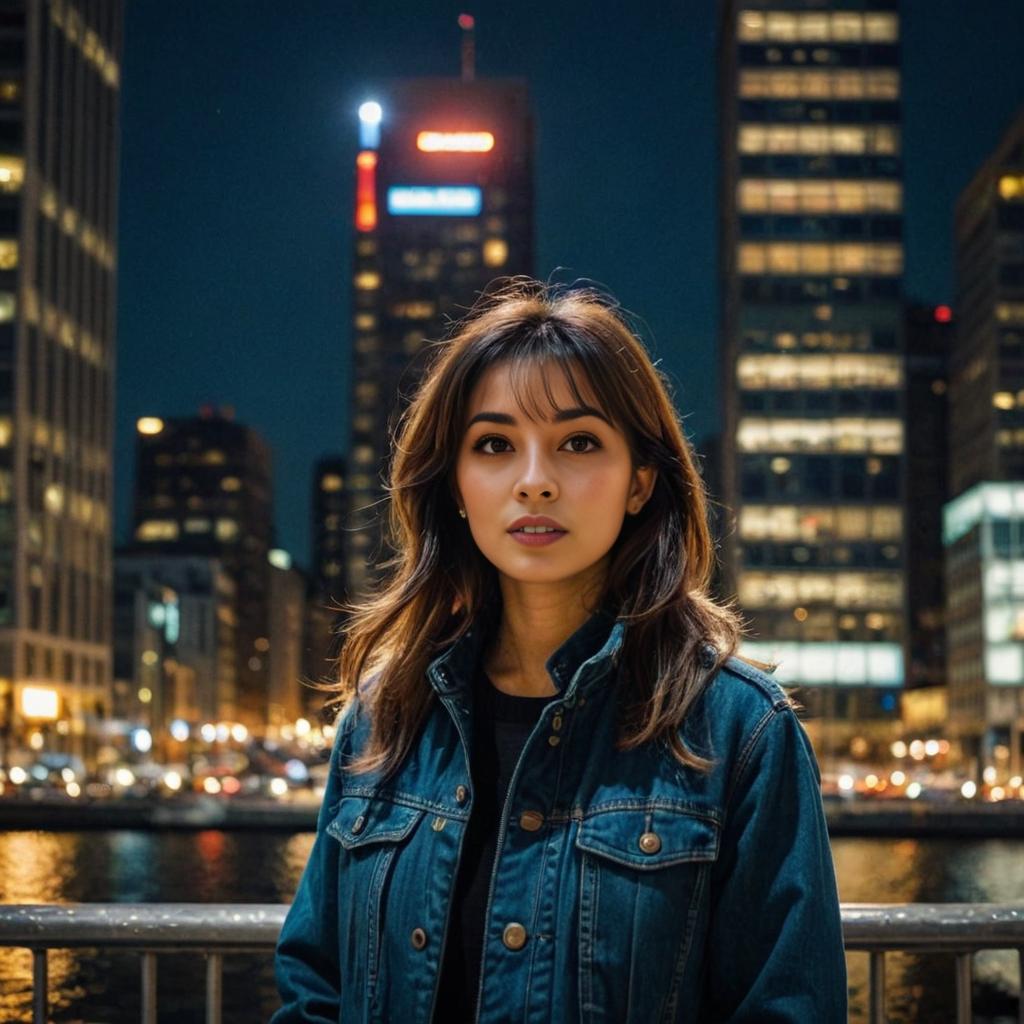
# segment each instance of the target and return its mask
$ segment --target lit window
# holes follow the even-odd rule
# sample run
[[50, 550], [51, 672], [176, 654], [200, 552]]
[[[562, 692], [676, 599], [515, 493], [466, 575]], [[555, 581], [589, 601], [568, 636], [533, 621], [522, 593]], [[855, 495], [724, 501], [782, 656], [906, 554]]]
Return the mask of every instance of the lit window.
[[354, 450], [353, 454], [354, 460], [357, 464], [367, 465], [373, 462], [375, 458], [375, 453], [373, 447], [369, 445], [357, 445]]
[[364, 271], [355, 275], [354, 280], [354, 285], [357, 290], [374, 290], [379, 288], [381, 280], [379, 273], [372, 271]]
[[189, 517], [184, 520], [184, 529], [186, 533], [196, 534], [197, 533], [208, 533], [211, 528], [211, 523], [209, 518], [203, 517]]
[[864, 17], [865, 38], [868, 42], [891, 43], [896, 42], [899, 38], [897, 17], [893, 14], [877, 13], [866, 13]]
[[144, 541], [176, 540], [179, 535], [179, 527], [177, 522], [173, 520], [146, 520], [139, 525], [135, 532], [136, 539]]
[[222, 465], [226, 463], [226, 455], [222, 450], [216, 449], [210, 449], [202, 453], [200, 460], [201, 463], [211, 465]]
[[763, 153], [788, 154], [825, 154], [832, 153], [855, 154], [867, 153], [893, 155], [899, 151], [899, 134], [894, 126], [800, 125], [781, 125], [741, 124], [738, 133], [739, 152], [746, 154]]
[[903, 247], [894, 243], [854, 243], [844, 244], [806, 243], [740, 243], [737, 263], [741, 273], [808, 274], [824, 275], [833, 274], [866, 274], [889, 276], [903, 273]]
[[898, 420], [848, 417], [832, 419], [793, 419], [745, 417], [740, 419], [737, 430], [737, 447], [742, 452], [826, 453], [831, 452], [897, 454], [903, 450], [902, 422]]
[[994, 407], [1003, 410], [1010, 410], [1015, 408], [1016, 404], [1015, 398], [1012, 392], [995, 392], [992, 397], [992, 403]]
[[13, 429], [11, 416], [3, 414], [0, 418], [0, 448], [9, 446], [11, 441]]
[[0, 322], [9, 322], [13, 320], [16, 314], [17, 305], [15, 295], [10, 292], [0, 292]]
[[341, 491], [343, 484], [342, 478], [339, 474], [333, 473], [326, 473], [321, 479], [320, 486], [322, 491], [330, 493]]
[[19, 251], [18, 242], [14, 239], [0, 239], [0, 270], [9, 270], [17, 268], [19, 260]]
[[483, 248], [483, 260], [485, 265], [489, 267], [499, 267], [504, 266], [508, 258], [508, 247], [507, 243], [504, 239], [496, 238], [486, 239]]
[[1024, 200], [1024, 175], [1011, 174], [1009, 175], [1004, 175], [1000, 178], [998, 187], [1001, 198], [1008, 201], [1013, 200]]
[[391, 315], [397, 318], [412, 319], [428, 319], [436, 313], [436, 303], [429, 301], [420, 300], [394, 304], [391, 308]]
[[354, 322], [357, 329], [362, 331], [373, 330], [377, 325], [377, 319], [375, 315], [371, 313], [363, 313], [356, 314]]
[[232, 541], [236, 540], [239, 534], [239, 529], [238, 524], [234, 519], [228, 518], [218, 518], [216, 522], [215, 535], [218, 540], [225, 541]]
[[20, 98], [22, 93], [21, 83], [17, 80], [13, 79], [0, 80], [0, 102], [9, 103], [17, 102]]
[[0, 192], [9, 193], [14, 193], [20, 190], [24, 181], [24, 161], [22, 157], [7, 155], [0, 155]]
[[226, 492], [238, 492], [241, 488], [241, 480], [235, 476], [227, 476], [221, 479], [220, 488]]
[[851, 354], [829, 355], [767, 355], [741, 355], [737, 362], [737, 382], [743, 390], [757, 390], [818, 389], [822, 390], [874, 388], [900, 389], [903, 379], [901, 362], [898, 357], [885, 355]]

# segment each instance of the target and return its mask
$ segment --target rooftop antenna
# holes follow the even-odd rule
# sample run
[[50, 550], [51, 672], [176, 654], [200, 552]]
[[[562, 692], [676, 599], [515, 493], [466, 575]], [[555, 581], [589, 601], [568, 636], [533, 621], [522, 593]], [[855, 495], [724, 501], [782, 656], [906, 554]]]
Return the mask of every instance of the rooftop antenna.
[[461, 54], [461, 76], [463, 82], [472, 82], [475, 77], [475, 37], [474, 33], [475, 19], [471, 14], [463, 13], [458, 16], [458, 24], [462, 31]]

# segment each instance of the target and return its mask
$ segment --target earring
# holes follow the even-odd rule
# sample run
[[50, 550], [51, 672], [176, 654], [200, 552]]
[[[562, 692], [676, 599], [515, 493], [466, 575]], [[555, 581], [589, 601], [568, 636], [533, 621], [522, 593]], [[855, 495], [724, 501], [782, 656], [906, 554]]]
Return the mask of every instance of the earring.
[[459, 508], [459, 516], [465, 519], [467, 516], [466, 510]]

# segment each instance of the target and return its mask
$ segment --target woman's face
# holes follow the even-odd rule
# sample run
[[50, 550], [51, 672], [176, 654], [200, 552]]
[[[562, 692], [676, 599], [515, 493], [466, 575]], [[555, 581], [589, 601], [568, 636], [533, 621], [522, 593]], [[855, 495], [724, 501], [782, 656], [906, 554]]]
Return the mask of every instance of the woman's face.
[[[527, 418], [514, 400], [507, 365], [497, 365], [485, 372], [470, 397], [467, 417], [456, 466], [456, 496], [477, 547], [504, 578], [524, 583], [588, 582], [607, 565], [606, 557], [618, 537], [626, 514], [638, 512], [652, 491], [657, 471], [650, 467], [633, 469], [625, 436], [606, 419], [585, 379], [578, 382], [588, 406], [580, 410], [563, 372], [553, 365], [546, 374], [557, 407], [539, 422]], [[537, 534], [511, 531], [522, 517], [546, 517], [558, 525], [557, 533]], [[535, 366], [529, 373], [530, 394], [544, 395], [541, 369]]]

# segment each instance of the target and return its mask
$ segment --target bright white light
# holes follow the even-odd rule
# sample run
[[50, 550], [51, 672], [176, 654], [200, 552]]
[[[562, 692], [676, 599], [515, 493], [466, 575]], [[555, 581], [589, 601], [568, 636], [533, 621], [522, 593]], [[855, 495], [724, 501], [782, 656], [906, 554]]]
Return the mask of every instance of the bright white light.
[[271, 781], [269, 788], [272, 794], [279, 797], [285, 795], [288, 790], [288, 785], [285, 779], [280, 778], [276, 778]]
[[877, 776], [873, 773], [867, 775], [864, 780], [867, 787], [873, 789], [877, 785], [879, 780]]
[[81, 790], [77, 782], [71, 781], [66, 784], [66, 791], [68, 795], [73, 798], [80, 796]]
[[991, 790], [990, 799], [995, 802], [1002, 801], [1005, 797], [1005, 792], [1002, 787], [996, 786]]
[[226, 723], [222, 722], [217, 725], [215, 731], [215, 735], [218, 742], [226, 742], [230, 735], [230, 726]]
[[382, 119], [382, 107], [377, 101], [367, 101], [360, 105], [358, 112], [359, 119], [366, 124], [379, 124]]
[[190, 730], [188, 723], [181, 719], [176, 719], [170, 723], [169, 729], [172, 738], [179, 742], [184, 742], [189, 738]]
[[905, 742], [901, 741], [897, 741], [892, 744], [891, 749], [892, 755], [896, 758], [904, 758], [907, 754], [907, 746]]
[[237, 742], [242, 743], [248, 738], [248, 730], [242, 723], [235, 723], [230, 730], [231, 737]]
[[854, 787], [855, 781], [852, 775], [848, 774], [842, 774], [838, 780], [838, 786], [841, 791], [846, 792], [852, 791]]
[[891, 773], [890, 778], [891, 783], [895, 786], [902, 786], [906, 780], [906, 776], [904, 772], [900, 770], [896, 770]]
[[70, 767], [66, 767], [61, 770], [61, 778], [66, 783], [70, 783], [76, 781], [75, 772]]
[[131, 741], [136, 750], [142, 753], [148, 752], [152, 746], [152, 737], [150, 732], [144, 728], [137, 728], [131, 734]]
[[125, 767], [120, 767], [115, 773], [115, 782], [122, 787], [130, 787], [135, 781], [135, 777], [131, 770]]
[[1016, 776], [1011, 777], [1008, 784], [1011, 788], [1018, 788], [1024, 783], [1024, 779], [1019, 775], [1014, 775]]
[[983, 780], [987, 785], [992, 785], [996, 782], [997, 776], [997, 771], [995, 767], [990, 765], [985, 768], [983, 772]]
[[36, 731], [31, 734], [29, 742], [32, 749], [35, 750], [41, 750], [44, 745], [44, 738], [41, 732]]
[[220, 793], [221, 789], [221, 784], [215, 777], [207, 777], [203, 783], [203, 788], [206, 793], [213, 795]]
[[308, 778], [308, 770], [305, 764], [301, 761], [297, 759], [291, 759], [286, 762], [284, 770], [289, 779], [298, 782], [305, 782]]
[[913, 782], [906, 788], [906, 795], [911, 799], [916, 799], [921, 795], [922, 788], [919, 782]]
[[309, 721], [304, 718], [299, 718], [295, 724], [295, 731], [296, 735], [301, 737], [306, 735], [309, 733], [311, 726]]
[[976, 795], [977, 787], [973, 781], [967, 780], [961, 787], [960, 793], [966, 798], [971, 799]]
[[9, 776], [10, 781], [16, 785], [21, 785], [27, 780], [28, 776], [25, 770], [19, 766], [15, 766], [10, 769]]
[[183, 781], [181, 775], [175, 771], [170, 771], [165, 773], [162, 780], [165, 786], [172, 791], [176, 791], [180, 789]]
[[940, 751], [939, 740], [932, 739], [927, 741], [925, 744], [925, 754], [929, 757], [933, 757], [938, 755]]
[[291, 568], [292, 562], [291, 556], [286, 550], [275, 548], [268, 551], [268, 562], [275, 567], [282, 570], [287, 570]]
[[912, 758], [916, 760], [922, 760], [925, 755], [925, 745], [923, 741], [919, 740], [913, 740], [909, 746], [909, 751]]
[[200, 729], [200, 733], [203, 740], [208, 743], [213, 743], [217, 735], [216, 727], [211, 723], [204, 723]]

